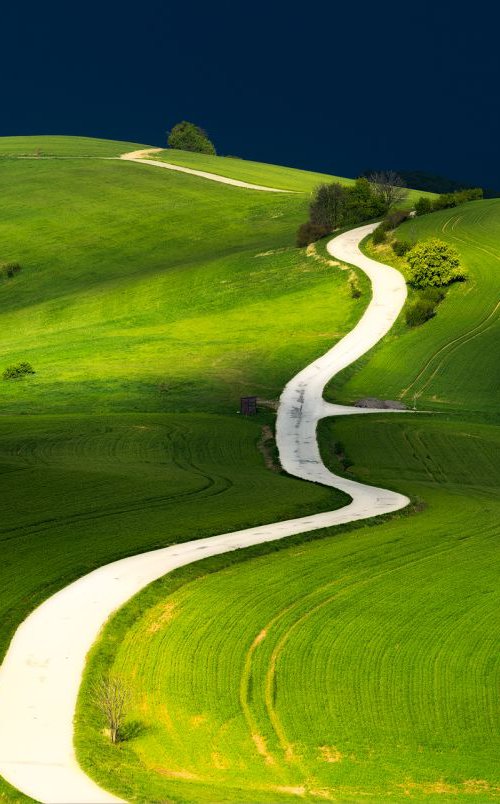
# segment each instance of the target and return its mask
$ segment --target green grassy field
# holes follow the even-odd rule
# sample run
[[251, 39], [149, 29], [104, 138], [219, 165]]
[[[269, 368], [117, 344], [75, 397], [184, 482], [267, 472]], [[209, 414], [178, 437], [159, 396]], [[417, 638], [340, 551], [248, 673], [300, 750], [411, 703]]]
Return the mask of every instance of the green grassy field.
[[148, 147], [137, 143], [116, 141], [86, 137], [77, 137], [41, 135], [32, 135], [29, 136], [0, 137], [0, 158], [27, 156], [64, 157], [117, 157], [126, 152]]
[[[14, 278], [0, 280], [0, 370], [23, 359], [32, 362], [37, 374], [19, 381], [0, 381], [0, 466], [9, 494], [3, 495], [1, 526], [5, 547], [0, 644], [4, 647], [14, 627], [36, 602], [81, 573], [116, 557], [208, 532], [214, 533], [335, 504], [330, 492], [270, 473], [256, 447], [262, 426], [271, 420], [267, 413], [255, 424], [237, 417], [240, 393], [256, 393], [265, 398], [277, 397], [287, 379], [350, 328], [368, 301], [368, 292], [359, 300], [351, 299], [344, 271], [292, 248], [295, 227], [304, 202], [295, 197], [272, 197], [125, 162], [16, 160], [6, 162], [0, 231], [0, 260], [20, 260], [24, 270]], [[255, 502], [268, 494], [269, 507], [248, 504], [255, 484]], [[252, 465], [256, 475], [251, 482], [244, 475]], [[77, 149], [78, 143], [68, 142], [65, 149]], [[12, 574], [17, 561], [22, 574]], [[61, 549], [69, 538], [71, 550]]]
[[303, 218], [306, 201], [298, 196], [275, 196], [214, 184], [196, 178], [126, 162], [86, 161], [18, 161], [4, 164], [5, 190], [1, 201], [6, 213], [0, 221], [0, 260], [19, 260], [24, 270], [12, 280], [0, 281], [0, 367], [28, 359], [38, 372], [26, 383], [0, 383], [0, 401], [3, 412], [144, 410], [153, 411], [196, 410], [233, 413], [241, 394], [256, 392], [263, 397], [276, 397], [289, 377], [346, 331], [362, 310], [368, 296], [353, 302], [344, 275], [337, 267], [318, 262], [293, 247], [296, 225]]
[[349, 179], [322, 173], [316, 173], [282, 166], [244, 160], [232, 157], [216, 156], [184, 151], [169, 148], [157, 154], [152, 154], [151, 158], [182, 166], [196, 169], [252, 183], [300, 192], [311, 192], [318, 184], [334, 181], [338, 181], [344, 184], [353, 184], [353, 179]]
[[[354, 392], [398, 397], [410, 378], [427, 365], [428, 357], [477, 326], [479, 334], [457, 347], [432, 376], [421, 399], [434, 414], [350, 418], [321, 424], [322, 449], [333, 469], [358, 478], [406, 493], [414, 500], [413, 512], [375, 526], [318, 534], [323, 539], [248, 552], [240, 565], [224, 556], [178, 571], [148, 588], [117, 615], [94, 650], [86, 680], [111, 667], [129, 680], [134, 690], [127, 739], [116, 751], [101, 734], [102, 724], [83, 686], [78, 723], [78, 752], [83, 765], [100, 782], [132, 801], [355, 801], [480, 802], [500, 800], [498, 764], [500, 699], [499, 625], [499, 432], [494, 423], [498, 384], [492, 331], [479, 325], [494, 310], [499, 281], [494, 257], [500, 235], [495, 227], [496, 203], [487, 201], [419, 219], [413, 225], [420, 239], [440, 232], [458, 247], [469, 272], [468, 282], [450, 290], [435, 319], [412, 333], [402, 325], [347, 378], [341, 392], [348, 398]], [[471, 385], [479, 375], [478, 362], [486, 373], [477, 389]]]
[[[37, 374], [16, 382], [0, 381], [0, 471], [5, 489], [1, 501], [0, 656], [16, 626], [36, 604], [76, 577], [116, 558], [174, 542], [335, 507], [343, 502], [339, 494], [271, 472], [258, 448], [263, 428], [273, 423], [270, 411], [249, 422], [235, 415], [240, 394], [253, 393], [275, 400], [287, 379], [352, 327], [370, 297], [365, 279], [361, 299], [351, 299], [345, 273], [318, 249], [319, 260], [293, 248], [295, 229], [306, 215], [307, 195], [262, 195], [150, 167], [103, 159], [16, 159], [19, 155], [109, 157], [140, 146], [81, 138], [0, 138], [3, 178], [0, 224], [0, 261], [19, 260], [23, 271], [12, 279], [0, 279], [0, 368], [29, 359]], [[79, 750], [86, 766], [107, 784], [143, 801], [158, 796], [190, 801], [296, 800], [297, 794], [322, 798], [334, 788], [351, 800], [357, 789], [380, 801], [386, 788], [398, 793], [401, 745], [407, 750], [404, 782], [414, 797], [441, 783], [456, 786], [462, 800], [497, 795], [482, 730], [489, 729], [490, 708], [459, 741], [457, 719], [455, 750], [449, 741], [425, 748], [421, 767], [407, 769], [417, 740], [410, 727], [394, 748], [395, 707], [389, 708], [383, 732], [369, 731], [373, 745], [359, 743], [351, 763], [348, 732], [324, 744], [327, 759], [317, 772], [316, 731], [308, 732], [303, 768], [289, 763], [266, 712], [267, 637], [254, 647], [246, 695], [234, 702], [240, 661], [270, 619], [291, 601], [299, 614], [309, 610], [308, 594], [319, 594], [338, 565], [346, 602], [357, 577], [368, 580], [373, 568], [401, 567], [401, 589], [413, 583], [407, 556], [443, 571], [443, 589], [451, 583], [439, 561], [435, 541], [445, 543], [465, 584], [467, 562], [449, 547], [469, 540], [477, 554], [477, 587], [470, 594], [473, 602], [482, 590], [487, 615], [489, 574], [495, 570], [481, 535], [490, 534], [494, 509], [486, 459], [493, 441], [483, 400], [469, 413], [466, 382], [461, 385], [452, 409], [467, 411], [467, 425], [454, 418], [424, 419], [430, 436], [411, 435], [421, 419], [408, 418], [404, 432], [394, 428], [383, 472], [379, 459], [387, 432], [383, 419], [364, 421], [358, 433], [348, 421], [336, 432], [360, 476], [405, 490], [429, 503], [423, 514], [318, 542], [271, 554], [232, 568], [235, 556], [190, 568], [148, 590], [144, 605], [163, 606], [169, 593], [194, 595], [192, 602], [211, 600], [201, 632], [192, 621], [177, 660], [183, 663], [195, 634], [202, 654], [220, 640], [221, 682], [212, 688], [211, 675], [193, 660], [190, 688], [184, 686], [179, 664], [160, 643], [135, 688], [145, 698], [166, 702], [183, 689], [173, 723], [200, 743], [181, 750], [169, 728], [169, 711], [139, 704], [128, 742], [110, 755], [91, 708], [80, 723]], [[490, 680], [498, 667], [484, 651], [481, 666], [458, 702], [490, 699]], [[270, 184], [278, 178], [307, 192], [318, 181], [299, 171], [257, 165], [253, 180]], [[276, 766], [266, 762], [241, 717], [241, 710], [267, 735]], [[285, 685], [296, 703], [304, 683], [292, 656], [292, 639], [281, 671], [296, 677]], [[215, 627], [232, 594], [241, 617], [240, 643], [235, 621], [226, 633]], [[303, 696], [302, 705], [319, 707], [326, 648], [321, 648], [310, 700]], [[136, 625], [135, 602], [121, 614], [124, 646]], [[294, 716], [280, 685], [269, 688], [282, 718]], [[382, 690], [379, 708], [394, 700], [404, 672]], [[354, 694], [357, 727], [367, 717], [366, 690], [361, 703]], [[115, 661], [133, 675], [134, 653], [121, 652]], [[461, 470], [443, 480], [460, 442]], [[459, 596], [452, 583], [446, 608], [452, 621]], [[25, 801], [0, 782], [0, 800]], [[315, 646], [322, 620], [311, 633], [292, 629]], [[422, 733], [434, 723], [423, 699]], [[159, 631], [170, 642], [168, 604]], [[451, 704], [434, 707], [447, 728]], [[200, 696], [207, 696], [206, 721], [198, 719]], [[95, 661], [115, 660], [112, 643]], [[334, 463], [331, 434], [324, 432], [325, 449]], [[245, 760], [225, 768], [239, 747]], [[269, 588], [269, 600], [257, 600], [256, 588]], [[370, 587], [373, 602], [383, 591], [381, 583]], [[299, 721], [285, 725], [295, 742]], [[318, 729], [327, 729], [329, 708], [318, 721]], [[437, 318], [455, 303], [451, 291]], [[417, 585], [416, 602], [432, 597]], [[409, 458], [415, 477], [402, 477]], [[491, 376], [484, 384], [488, 394], [497, 388]], [[351, 605], [365, 611], [354, 589]], [[288, 619], [277, 621], [278, 641]], [[407, 620], [416, 608], [407, 596]], [[337, 705], [348, 707], [349, 689]], [[196, 579], [225, 565], [224, 572]], [[333, 745], [344, 757], [334, 763]], [[375, 760], [386, 749], [387, 763]], [[290, 581], [289, 597], [279, 597]], [[146, 626], [156, 628], [156, 612]], [[463, 643], [473, 658], [475, 645]], [[462, 654], [453, 660], [460, 673]], [[225, 593], [215, 592], [220, 579]]]
[[[16, 627], [37, 604], [76, 577], [116, 558], [175, 542], [336, 507], [344, 500], [340, 495], [270, 472], [258, 447], [263, 428], [272, 425], [272, 414], [264, 410], [253, 422], [237, 416], [240, 393], [276, 399], [287, 379], [353, 326], [370, 297], [366, 286], [362, 299], [352, 300], [344, 272], [324, 259], [317, 260], [294, 248], [295, 231], [307, 205], [304, 197], [258, 194], [136, 164], [102, 159], [15, 159], [36, 147], [59, 156], [104, 156], [131, 150], [134, 145], [73, 138], [1, 138], [0, 154], [12, 156], [2, 162], [0, 261], [20, 261], [23, 270], [12, 279], [0, 278], [0, 373], [10, 364], [28, 359], [37, 373], [20, 381], [0, 381], [0, 469], [3, 485], [0, 524], [3, 560], [0, 569], [0, 657]], [[15, 801], [11, 789], [0, 782], [0, 800]]]
[[425, 500], [425, 511], [375, 527], [330, 536], [224, 568], [222, 559], [178, 572], [154, 585], [122, 611], [106, 634], [92, 669], [97, 674], [111, 659], [114, 670], [130, 681], [135, 697], [130, 716], [132, 738], [114, 750], [95, 728], [100, 721], [87, 698], [82, 701], [78, 743], [80, 759], [93, 776], [131, 801], [295, 801], [299, 795], [307, 800], [354, 801], [488, 801], [498, 799], [498, 731], [500, 664], [498, 657], [499, 560], [497, 547], [499, 507], [498, 431], [490, 426], [437, 421], [430, 417], [408, 417], [396, 423], [379, 418], [345, 421], [323, 434], [348, 443], [354, 474]]
[[[150, 158], [204, 171], [252, 183], [305, 193], [310, 193], [321, 183], [338, 182], [349, 185], [354, 183], [354, 179], [340, 177], [335, 175], [306, 171], [282, 166], [250, 161], [232, 157], [216, 156], [183, 151], [170, 148], [156, 154], [152, 154]], [[408, 194], [407, 202], [414, 203], [419, 196], [435, 197], [433, 193], [410, 190]]]
[[[489, 416], [497, 414], [493, 403], [500, 391], [500, 375], [498, 371], [497, 346], [500, 333], [500, 203], [498, 199], [468, 203], [461, 207], [424, 216], [401, 226], [397, 231], [398, 240], [436, 236], [454, 245], [459, 251], [469, 278], [466, 283], [458, 283], [449, 288], [445, 302], [439, 307], [437, 316], [421, 327], [409, 330], [401, 319], [388, 337], [365, 358], [361, 367], [337, 377], [331, 387], [331, 397], [347, 401], [369, 395], [399, 398], [411, 406], [415, 402], [420, 410], [429, 407], [443, 411], [477, 412]], [[393, 258], [394, 265], [404, 270], [404, 261]], [[383, 249], [383, 259], [391, 259], [391, 252]]]

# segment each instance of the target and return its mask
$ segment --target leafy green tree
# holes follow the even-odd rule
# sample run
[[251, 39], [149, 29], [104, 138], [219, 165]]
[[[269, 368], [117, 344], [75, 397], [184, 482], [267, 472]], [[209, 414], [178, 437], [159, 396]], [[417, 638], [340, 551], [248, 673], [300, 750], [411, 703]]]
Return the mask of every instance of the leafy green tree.
[[433, 211], [438, 211], [442, 209], [451, 208], [457, 206], [458, 200], [457, 194], [453, 193], [443, 194], [434, 199], [432, 203], [432, 207]]
[[204, 130], [194, 124], [187, 121], [182, 121], [174, 126], [168, 137], [168, 144], [169, 148], [215, 155], [216, 151], [214, 146]]
[[315, 225], [325, 228], [331, 231], [339, 227], [342, 223], [344, 215], [346, 196], [346, 187], [338, 183], [332, 183], [319, 185], [315, 190], [313, 199], [310, 204], [309, 210], [310, 222]]
[[380, 217], [386, 210], [386, 206], [384, 200], [377, 195], [369, 181], [363, 177], [357, 178], [354, 185], [348, 188], [346, 199], [343, 224], [346, 225], [353, 224]]
[[406, 255], [406, 259], [410, 267], [410, 283], [417, 288], [423, 288], [431, 286], [437, 287], [447, 285], [460, 278], [464, 278], [460, 268], [460, 261], [458, 253], [453, 247], [441, 240], [435, 238], [424, 242], [416, 244]]

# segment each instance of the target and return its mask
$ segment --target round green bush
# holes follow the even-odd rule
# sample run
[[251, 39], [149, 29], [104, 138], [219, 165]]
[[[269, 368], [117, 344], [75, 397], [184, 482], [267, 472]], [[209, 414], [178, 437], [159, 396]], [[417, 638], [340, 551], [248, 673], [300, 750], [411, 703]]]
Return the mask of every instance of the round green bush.
[[23, 377], [29, 375], [35, 374], [35, 371], [31, 364], [27, 362], [21, 362], [21, 363], [14, 365], [9, 366], [4, 370], [3, 375], [4, 380], [18, 379]]
[[406, 258], [410, 268], [410, 283], [417, 288], [424, 288], [430, 286], [444, 286], [449, 284], [457, 278], [460, 266], [459, 253], [451, 246], [445, 242], [438, 239], [431, 239], [417, 244], [407, 253]]
[[403, 256], [412, 249], [413, 245], [410, 241], [405, 240], [399, 241], [397, 240], [392, 243], [392, 248], [394, 252], [397, 256]]
[[372, 237], [373, 244], [377, 245], [385, 242], [387, 238], [386, 232], [385, 228], [380, 224], [374, 231]]
[[415, 209], [417, 216], [420, 216], [432, 212], [433, 210], [431, 199], [425, 196], [421, 196], [416, 203]]

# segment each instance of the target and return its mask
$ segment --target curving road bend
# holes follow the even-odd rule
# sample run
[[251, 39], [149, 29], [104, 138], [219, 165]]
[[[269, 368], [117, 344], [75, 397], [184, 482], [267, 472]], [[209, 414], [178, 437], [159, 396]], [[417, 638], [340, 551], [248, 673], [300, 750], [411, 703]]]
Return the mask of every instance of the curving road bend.
[[341, 489], [351, 496], [352, 501], [342, 509], [281, 522], [175, 545], [117, 561], [88, 574], [51, 597], [34, 611], [17, 630], [0, 671], [0, 772], [12, 785], [39, 801], [49, 804], [103, 804], [122, 801], [96, 785], [78, 766], [73, 749], [73, 717], [86, 656], [107, 618], [118, 608], [149, 583], [178, 567], [209, 556], [301, 533], [396, 511], [406, 506], [409, 501], [404, 495], [369, 486], [332, 474], [322, 462], [316, 438], [317, 422], [325, 416], [368, 413], [373, 411], [327, 404], [321, 395], [327, 381], [370, 349], [392, 326], [405, 302], [406, 288], [403, 277], [394, 269], [366, 258], [358, 249], [359, 242], [376, 227], [372, 224], [340, 235], [329, 243], [328, 250], [335, 258], [362, 268], [372, 281], [373, 297], [358, 325], [328, 352], [303, 370], [287, 384], [281, 396], [277, 419], [277, 440], [281, 461], [287, 472], [300, 478]]

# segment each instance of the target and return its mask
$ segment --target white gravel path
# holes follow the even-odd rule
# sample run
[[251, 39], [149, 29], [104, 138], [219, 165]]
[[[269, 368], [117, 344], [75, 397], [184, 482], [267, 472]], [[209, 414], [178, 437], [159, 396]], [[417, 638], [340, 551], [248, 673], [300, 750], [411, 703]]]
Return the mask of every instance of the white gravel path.
[[177, 165], [163, 161], [151, 159], [148, 155], [165, 150], [161, 148], [149, 149], [123, 154], [120, 158], [124, 160], [159, 167], [170, 170], [184, 173], [221, 183], [235, 186], [241, 188], [274, 193], [294, 193], [295, 191], [254, 184], [239, 180], [226, 177], [221, 175]]
[[302, 371], [286, 385], [281, 397], [277, 421], [277, 441], [283, 466], [292, 475], [341, 489], [351, 496], [352, 502], [342, 509], [171, 546], [114, 562], [89, 574], [55, 594], [33, 612], [17, 630], [0, 671], [0, 773], [14, 786], [41, 802], [52, 804], [103, 804], [120, 800], [98, 787], [77, 765], [73, 747], [73, 716], [86, 655], [110, 614], [148, 584], [175, 568], [209, 556], [297, 534], [399, 510], [410, 502], [405, 496], [333, 475], [322, 463], [316, 439], [317, 421], [325, 416], [368, 413], [373, 411], [327, 404], [321, 394], [327, 381], [366, 352], [389, 330], [402, 308], [406, 295], [406, 287], [402, 276], [394, 269], [363, 257], [357, 245], [375, 226], [369, 225], [341, 235], [329, 243], [328, 250], [336, 258], [361, 267], [372, 281], [373, 297], [359, 324], [327, 353]]

